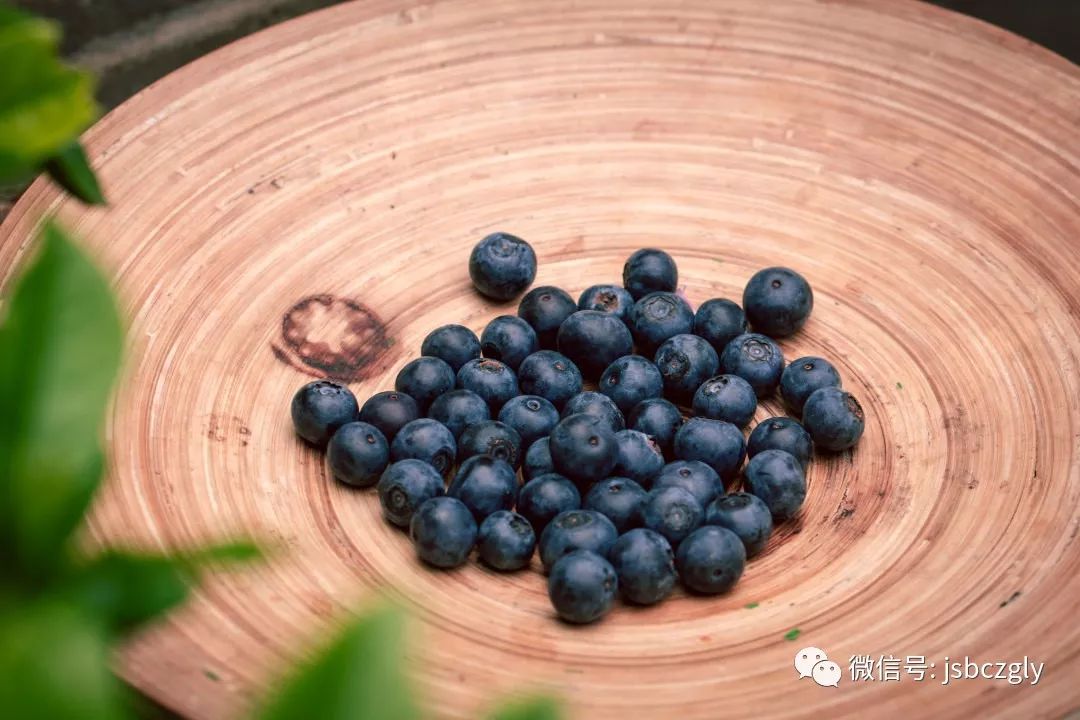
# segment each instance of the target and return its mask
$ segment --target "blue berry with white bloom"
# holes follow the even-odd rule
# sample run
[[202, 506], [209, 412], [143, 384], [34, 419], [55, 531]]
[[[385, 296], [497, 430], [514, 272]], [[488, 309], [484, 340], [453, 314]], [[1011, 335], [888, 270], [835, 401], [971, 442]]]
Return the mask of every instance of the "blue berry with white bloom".
[[668, 339], [660, 345], [655, 354], [654, 360], [662, 377], [666, 396], [670, 399], [681, 402], [689, 402], [700, 385], [708, 379], [716, 375], [719, 364], [717, 353], [707, 341], [693, 334], [679, 334]]
[[549, 597], [558, 616], [568, 622], [578, 624], [592, 623], [606, 615], [613, 607], [618, 588], [617, 576], [609, 561], [597, 553], [585, 550], [577, 550], [561, 558], [551, 570], [548, 585]]
[[539, 350], [539, 342], [535, 332], [529, 324], [517, 316], [503, 315], [495, 318], [486, 326], [480, 337], [481, 349], [484, 357], [501, 361], [516, 372], [523, 360], [531, 354]]
[[385, 438], [377, 428], [367, 423], [356, 421], [341, 426], [330, 440], [327, 451], [329, 465], [335, 478], [344, 483], [356, 487], [370, 487], [376, 483], [388, 464], [390, 452]]
[[615, 466], [612, 471], [617, 476], [625, 476], [647, 488], [651, 487], [654, 477], [664, 467], [664, 456], [657, 442], [650, 436], [636, 430], [623, 430], [615, 434], [617, 445], [617, 457]]
[[723, 373], [737, 375], [747, 381], [760, 399], [770, 395], [777, 389], [784, 367], [784, 360], [782, 350], [770, 337], [755, 333], [748, 333], [739, 336], [729, 342], [720, 355], [720, 366]]
[[412, 517], [417, 508], [429, 499], [443, 495], [444, 491], [443, 479], [431, 465], [419, 460], [407, 459], [391, 464], [383, 473], [377, 484], [377, 491], [384, 515], [389, 522], [400, 527], [408, 527]]
[[419, 558], [425, 562], [436, 567], [447, 569], [463, 565], [475, 544], [478, 528], [472, 513], [460, 500], [446, 496], [438, 496], [424, 502], [413, 514], [410, 524], [410, 534]]
[[641, 605], [653, 605], [671, 594], [677, 579], [674, 556], [670, 543], [660, 534], [646, 528], [636, 528], [620, 536], [609, 552], [609, 558], [616, 573], [622, 595], [630, 602]]
[[326, 380], [317, 380], [304, 385], [294, 396], [291, 403], [291, 415], [296, 433], [304, 440], [318, 447], [325, 447], [336, 431], [342, 426], [357, 419], [358, 413], [358, 403], [352, 392], [341, 384]]
[[584, 549], [606, 556], [618, 536], [615, 526], [606, 516], [595, 511], [582, 509], [565, 511], [554, 518], [541, 533], [539, 547], [541, 560], [546, 571], [550, 571], [551, 567], [561, 557], [575, 550]]
[[850, 393], [836, 387], [826, 387], [815, 391], [807, 400], [803, 413], [803, 425], [810, 434], [817, 448], [835, 452], [851, 448], [860, 440], [865, 427], [865, 414], [857, 399]]
[[716, 498], [706, 509], [706, 524], [725, 527], [735, 533], [743, 543], [747, 558], [754, 557], [764, 549], [773, 529], [773, 521], [769, 509], [761, 499], [751, 493], [738, 492]]
[[534, 530], [528, 521], [519, 514], [506, 510], [499, 510], [487, 516], [480, 525], [478, 535], [477, 546], [479, 558], [488, 566], [500, 571], [512, 571], [522, 569], [528, 565], [535, 550], [536, 540]]
[[516, 475], [510, 465], [503, 461], [489, 456], [479, 455], [470, 458], [463, 462], [446, 494], [461, 500], [479, 522], [495, 511], [512, 509], [516, 500], [518, 488]]
[[747, 456], [751, 458], [766, 449], [776, 449], [788, 452], [794, 456], [805, 470], [810, 460], [813, 444], [811, 437], [804, 427], [797, 421], [788, 417], [779, 416], [765, 419], [757, 425], [751, 433], [747, 445]]
[[437, 328], [427, 335], [421, 345], [421, 356], [437, 357], [443, 360], [456, 372], [468, 361], [480, 357], [481, 348], [479, 340], [473, 331], [461, 325], [455, 324], [449, 324]]
[[794, 456], [781, 450], [770, 449], [758, 453], [748, 462], [745, 472], [745, 484], [748, 491], [761, 499], [776, 519], [784, 520], [794, 516], [802, 506], [806, 495], [806, 486], [803, 468]]
[[529, 520], [536, 532], [542, 532], [549, 522], [561, 513], [570, 510], [581, 509], [581, 496], [576, 486], [568, 478], [553, 472], [549, 472], [535, 477], [527, 482], [519, 491], [517, 503], [517, 511]]
[[723, 374], [709, 379], [699, 386], [693, 397], [693, 409], [696, 415], [729, 422], [741, 428], [749, 424], [757, 408], [757, 398], [753, 389], [747, 381], [736, 375]]
[[641, 402], [648, 399], [661, 398], [663, 394], [663, 379], [658, 368], [651, 360], [639, 355], [626, 355], [617, 359], [608, 366], [601, 375], [598, 385], [599, 391], [611, 399], [624, 415], [629, 413]]
[[520, 395], [507, 401], [499, 412], [498, 420], [517, 431], [524, 447], [530, 447], [537, 440], [548, 435], [560, 419], [559, 412], [549, 400], [535, 395]]
[[624, 288], [614, 285], [593, 285], [584, 291], [578, 299], [578, 308], [582, 310], [594, 310], [611, 314], [625, 322], [635, 301], [632, 295]]
[[737, 535], [727, 528], [714, 525], [707, 525], [696, 530], [679, 545], [676, 556], [676, 564], [682, 582], [689, 590], [704, 594], [716, 594], [728, 591], [738, 582], [745, 568], [746, 556], [743, 543]]
[[470, 256], [469, 265], [470, 276], [474, 286], [481, 294], [496, 300], [505, 301], [517, 296], [529, 286], [535, 278], [537, 267], [535, 251], [526, 241], [509, 233], [497, 232], [484, 237], [474, 248]]
[[641, 524], [641, 509], [647, 494], [639, 484], [625, 477], [612, 477], [594, 484], [586, 495], [583, 504], [584, 509], [597, 511], [606, 516], [615, 526], [618, 532], [622, 533]]

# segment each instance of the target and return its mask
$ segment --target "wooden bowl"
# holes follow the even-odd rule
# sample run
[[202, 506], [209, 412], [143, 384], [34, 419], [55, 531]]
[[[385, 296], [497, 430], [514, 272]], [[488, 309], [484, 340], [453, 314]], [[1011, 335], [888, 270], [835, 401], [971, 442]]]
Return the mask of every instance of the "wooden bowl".
[[[113, 468], [91, 524], [95, 542], [174, 547], [245, 533], [285, 547], [277, 561], [213, 580], [190, 606], [125, 649], [122, 675], [164, 704], [194, 718], [229, 717], [243, 711], [328, 619], [382, 589], [414, 611], [416, 677], [434, 716], [473, 717], [502, 693], [533, 687], [561, 692], [578, 718], [860, 717], [1058, 717], [1080, 705], [1080, 278], [1078, 270], [1080, 71], [1061, 58], [991, 26], [915, 2], [703, 0], [439, 1], [424, 5], [375, 0], [342, 5], [280, 25], [213, 53], [155, 84], [103, 119], [86, 138], [113, 205], [107, 210], [87, 210], [40, 181], [19, 202], [0, 230], [0, 266], [7, 282], [42, 214], [58, 212], [114, 276], [130, 321], [130, 353], [108, 432]], [[539, 573], [496, 575], [474, 564], [454, 573], [420, 567], [405, 536], [382, 522], [374, 493], [349, 491], [328, 478], [322, 457], [293, 437], [287, 407], [293, 391], [314, 376], [346, 376], [360, 399], [387, 387], [430, 329], [452, 321], [479, 329], [516, 305], [487, 302], [470, 288], [466, 260], [473, 243], [494, 229], [527, 237], [541, 258], [537, 281], [577, 293], [593, 282], [618, 281], [623, 261], [636, 247], [662, 246], [675, 255], [689, 301], [739, 296], [748, 277], [764, 265], [794, 266], [811, 281], [818, 301], [805, 331], [781, 343], [788, 358], [816, 353], [832, 359], [867, 411], [867, 431], [856, 451], [814, 460], [802, 517], [783, 525], [731, 594], [710, 598], [678, 595], [649, 610], [622, 606], [594, 627], [570, 627], [555, 621]], [[943, 682], [945, 660], [1020, 661], [1046, 664], [1038, 685], [983, 679]], [[848, 668], [854, 656], [922, 656], [935, 665], [921, 682], [901, 668], [901, 681], [852, 681]], [[792, 658], [804, 645], [824, 649], [845, 673], [836, 689], [797, 679]], [[769, 400], [757, 419], [783, 410]]]

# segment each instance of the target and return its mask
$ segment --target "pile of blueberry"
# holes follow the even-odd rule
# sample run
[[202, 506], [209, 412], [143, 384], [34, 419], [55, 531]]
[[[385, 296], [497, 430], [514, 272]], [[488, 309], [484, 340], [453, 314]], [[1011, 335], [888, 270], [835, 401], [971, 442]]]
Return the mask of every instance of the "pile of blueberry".
[[[596, 285], [585, 290], [576, 303], [562, 288], [535, 287], [520, 300], [517, 316], [498, 316], [478, 336], [460, 324], [438, 327], [423, 340], [421, 355], [401, 368], [393, 390], [375, 394], [360, 407], [348, 387], [326, 380], [306, 384], [292, 399], [292, 416], [298, 436], [327, 450], [329, 466], [338, 481], [361, 488], [375, 486], [387, 521], [408, 530], [420, 559], [440, 569], [465, 564], [475, 547], [480, 561], [500, 572], [528, 567], [537, 545], [555, 610], [567, 622], [589, 623], [607, 614], [619, 592], [632, 604], [655, 604], [670, 594], [678, 578], [693, 593], [724, 593], [740, 579], [747, 559], [763, 551], [775, 523], [795, 516], [806, 497], [805, 473], [813, 448], [833, 452], [852, 448], [863, 433], [864, 413], [829, 361], [807, 356], [786, 364], [775, 339], [797, 333], [812, 312], [813, 296], [806, 279], [790, 269], [775, 267], [755, 273], [744, 290], [742, 307], [727, 299], [709, 299], [695, 311], [676, 290], [678, 275], [674, 259], [659, 249], [636, 251], [625, 264], [622, 285]], [[474, 248], [469, 267], [475, 287], [486, 296], [507, 301], [527, 289], [536, 275], [536, 255], [526, 241], [500, 232], [485, 238]], [[743, 438], [759, 402], [778, 390], [795, 417], [766, 418]], [[741, 469], [743, 492], [734, 491]]]

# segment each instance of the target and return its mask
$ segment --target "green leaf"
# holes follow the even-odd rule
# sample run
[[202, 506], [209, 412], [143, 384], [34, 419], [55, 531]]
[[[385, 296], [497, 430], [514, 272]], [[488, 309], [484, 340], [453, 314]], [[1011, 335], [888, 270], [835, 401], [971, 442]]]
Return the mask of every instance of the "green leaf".
[[96, 177], [90, 165], [81, 143], [74, 141], [63, 148], [47, 163], [46, 168], [53, 180], [75, 197], [90, 205], [103, 205], [107, 204]]
[[209, 566], [249, 562], [262, 557], [259, 549], [252, 543], [234, 542], [168, 555], [106, 550], [77, 569], [66, 594], [104, 622], [113, 633], [128, 633], [184, 602], [199, 579], [201, 572]]
[[67, 559], [66, 542], [81, 520], [99, 483], [103, 465], [101, 445], [102, 420], [122, 351], [122, 328], [108, 283], [86, 256], [54, 224], [45, 225], [40, 252], [15, 285], [6, 306], [7, 316], [0, 329], [0, 461], [0, 577], [15, 575], [39, 581]]
[[301, 665], [292, 677], [288, 678], [260, 716], [264, 720], [309, 720], [314, 717], [324, 720], [411, 720], [419, 715], [403, 671], [403, 617], [397, 610], [383, 607], [352, 623], [329, 645], [312, 660]]
[[798, 628], [793, 628], [784, 634], [784, 639], [788, 641], [795, 641], [800, 635], [802, 631]]
[[10, 183], [26, 179], [87, 127], [97, 115], [97, 107], [93, 97], [94, 84], [91, 75], [66, 66], [58, 57], [59, 32], [55, 24], [4, 6], [0, 6], [0, 95], [0, 183]]
[[262, 551], [256, 544], [245, 541], [238, 541], [234, 542], [218, 544], [183, 552], [177, 555], [177, 559], [191, 566], [207, 566], [240, 564], [247, 563], [262, 559], [264, 556]]
[[105, 631], [73, 605], [56, 600], [11, 606], [0, 612], [0, 707], [5, 718], [32, 718], [36, 720], [116, 720], [127, 717], [121, 687], [110, 671], [110, 654]]
[[550, 696], [536, 695], [506, 702], [490, 715], [490, 720], [559, 720], [563, 716], [561, 704]]
[[132, 554], [119, 551], [106, 551], [78, 570], [63, 595], [82, 606], [90, 614], [100, 619], [112, 633], [127, 633], [183, 602], [188, 596], [193, 580], [185, 565], [165, 556]]

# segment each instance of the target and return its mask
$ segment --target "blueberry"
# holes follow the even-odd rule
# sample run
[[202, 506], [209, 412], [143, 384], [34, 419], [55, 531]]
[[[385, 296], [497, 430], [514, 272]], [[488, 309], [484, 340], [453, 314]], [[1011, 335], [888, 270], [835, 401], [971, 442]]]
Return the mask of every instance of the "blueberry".
[[527, 450], [522, 466], [523, 477], [527, 481], [544, 474], [556, 472], [551, 457], [548, 437], [542, 437], [533, 442]]
[[406, 459], [392, 464], [386, 468], [378, 482], [377, 490], [384, 515], [389, 522], [400, 527], [408, 527], [415, 510], [428, 499], [440, 496], [444, 493], [443, 479], [431, 465], [420, 460]]
[[369, 487], [375, 484], [389, 462], [389, 447], [384, 435], [374, 426], [365, 422], [355, 421], [341, 426], [329, 441], [327, 451], [329, 465], [334, 476], [343, 483], [356, 487]]
[[802, 425], [792, 418], [784, 417], [772, 417], [764, 420], [756, 426], [750, 435], [747, 445], [747, 457], [752, 457], [767, 449], [777, 449], [786, 451], [793, 455], [805, 470], [810, 459], [813, 443], [809, 434]]
[[724, 527], [735, 533], [743, 543], [747, 559], [754, 557], [765, 548], [773, 528], [773, 522], [769, 509], [761, 499], [751, 493], [738, 492], [716, 498], [706, 509], [706, 524]]
[[680, 487], [691, 493], [704, 508], [718, 496], [724, 494], [724, 487], [721, 479], [711, 467], [700, 461], [694, 460], [679, 460], [666, 464], [656, 476], [653, 481], [652, 490], [661, 489], [667, 487]]
[[489, 358], [501, 361], [516, 372], [521, 363], [526, 357], [539, 349], [539, 342], [535, 332], [527, 322], [516, 316], [505, 315], [494, 318], [485, 328], [480, 339], [483, 356]]
[[585, 377], [597, 379], [607, 366], [618, 358], [631, 353], [633, 349], [633, 340], [629, 330], [623, 322], [613, 315], [595, 310], [580, 310], [567, 317], [560, 327], [557, 334], [558, 351], [570, 358], [579, 368]]
[[581, 624], [591, 623], [606, 615], [613, 607], [618, 588], [617, 576], [610, 563], [602, 556], [594, 552], [579, 550], [564, 557], [552, 568], [548, 584], [549, 597], [558, 616], [566, 622]]
[[665, 399], [657, 398], [644, 400], [634, 407], [627, 418], [627, 426], [631, 429], [637, 430], [653, 437], [665, 455], [672, 455], [674, 438], [678, 430], [684, 423], [684, 419], [676, 405]]
[[549, 571], [554, 563], [561, 557], [575, 550], [584, 549], [606, 556], [617, 538], [618, 533], [613, 523], [605, 516], [595, 511], [575, 509], [562, 512], [549, 523], [541, 533], [539, 545], [540, 555], [545, 571]]
[[648, 493], [639, 484], [628, 478], [622, 477], [612, 477], [594, 484], [584, 498], [583, 507], [603, 514], [613, 523], [620, 534], [641, 525], [641, 508]]
[[528, 565], [534, 552], [536, 544], [535, 532], [527, 519], [516, 513], [506, 510], [499, 510], [487, 516], [479, 527], [478, 540], [478, 553], [481, 560], [494, 569], [502, 571], [512, 571], [522, 569]]
[[733, 301], [726, 299], [711, 299], [704, 302], [698, 309], [695, 315], [694, 328], [694, 333], [708, 341], [719, 354], [727, 344], [738, 335], [748, 332], [748, 326], [745, 315], [741, 307]]
[[625, 428], [625, 420], [621, 412], [612, 400], [605, 395], [594, 391], [585, 391], [577, 394], [569, 399], [564, 406], [560, 417], [565, 418], [573, 414], [584, 413], [596, 418], [614, 433]]
[[420, 357], [406, 364], [397, 375], [395, 382], [395, 390], [409, 395], [414, 399], [421, 413], [425, 413], [433, 400], [455, 387], [455, 375], [453, 369], [443, 360], [433, 357]]
[[553, 472], [539, 475], [530, 480], [520, 489], [517, 502], [517, 511], [530, 521], [536, 532], [540, 532], [558, 515], [566, 511], [580, 509], [581, 499], [579, 491], [570, 480]]
[[677, 549], [676, 565], [683, 584], [691, 591], [706, 594], [718, 594], [730, 590], [740, 578], [745, 568], [746, 554], [742, 541], [735, 533], [724, 527], [709, 525], [698, 529], [685, 539]]
[[522, 298], [518, 308], [518, 316], [527, 322], [535, 331], [541, 348], [555, 349], [558, 331], [564, 320], [578, 310], [577, 306], [569, 294], [562, 289], [551, 286], [542, 286], [533, 289]]
[[853, 395], [839, 388], [827, 387], [816, 390], [807, 400], [803, 412], [803, 424], [813, 439], [815, 447], [831, 451], [841, 451], [853, 447], [864, 433], [865, 417], [862, 407]]
[[711, 378], [700, 385], [693, 396], [693, 410], [696, 415], [718, 420], [723, 420], [744, 428], [753, 417], [757, 407], [757, 400], [755, 392], [748, 382], [739, 376], [725, 374]]
[[471, 390], [485, 400], [493, 413], [497, 413], [505, 402], [519, 394], [518, 380], [513, 370], [500, 361], [487, 358], [469, 360], [457, 373], [456, 384], [458, 388]]
[[420, 417], [420, 411], [417, 404], [413, 398], [407, 394], [395, 391], [384, 391], [371, 396], [363, 405], [360, 410], [359, 419], [375, 426], [382, 432], [388, 442], [392, 441], [402, 426]]
[[782, 520], [794, 516], [802, 506], [806, 493], [806, 485], [803, 469], [796, 458], [789, 453], [771, 448], [758, 453], [747, 464], [745, 472], [745, 484], [748, 491], [761, 499], [775, 518]]
[[461, 462], [478, 455], [487, 455], [506, 462], [514, 469], [519, 468], [522, 460], [522, 440], [514, 429], [499, 421], [486, 421], [468, 427], [462, 434], [458, 447], [457, 459]]
[[777, 389], [784, 366], [784, 361], [781, 349], [773, 340], [763, 335], [748, 332], [733, 339], [724, 349], [720, 356], [720, 366], [723, 373], [736, 375], [746, 380], [752, 387], [759, 398], [767, 397]]
[[436, 420], [421, 418], [408, 423], [399, 431], [390, 448], [391, 459], [395, 462], [407, 459], [417, 459], [429, 463], [444, 477], [448, 476], [453, 467], [457, 449], [457, 444], [450, 430]]
[[627, 601], [641, 605], [652, 605], [662, 600], [670, 594], [677, 580], [673, 551], [669, 542], [661, 534], [646, 528], [636, 528], [620, 536], [609, 552], [609, 557], [617, 576], [620, 590]]
[[676, 335], [692, 333], [694, 319], [694, 314], [688, 303], [682, 297], [670, 292], [653, 292], [637, 300], [630, 313], [628, 324], [639, 351], [650, 355], [667, 339]]
[[437, 328], [427, 335], [421, 346], [421, 356], [437, 357], [443, 360], [456, 372], [468, 361], [480, 357], [481, 348], [479, 340], [473, 331], [461, 325], [455, 324], [449, 324]]
[[656, 365], [648, 359], [639, 355], [626, 355], [613, 361], [604, 371], [599, 381], [599, 391], [613, 400], [622, 413], [627, 414], [643, 400], [661, 398], [663, 394], [663, 379]]
[[677, 401], [689, 402], [697, 389], [704, 381], [716, 375], [719, 364], [717, 353], [704, 339], [692, 334], [678, 334], [662, 343], [655, 353], [654, 360], [662, 376], [666, 396]]
[[508, 300], [520, 294], [535, 280], [537, 261], [533, 248], [524, 240], [508, 233], [496, 232], [485, 237], [473, 248], [469, 262], [469, 271], [472, 282], [480, 293], [496, 300]]
[[745, 457], [745, 440], [740, 430], [735, 426], [727, 422], [696, 417], [689, 420], [677, 431], [674, 442], [674, 454], [676, 458], [684, 460], [699, 460], [710, 466], [724, 481], [729, 480], [735, 476]]
[[558, 408], [562, 407], [568, 399], [581, 391], [583, 383], [582, 375], [574, 363], [563, 355], [552, 350], [542, 350], [529, 355], [521, 364], [518, 371], [519, 388], [522, 394], [538, 395], [545, 398]]
[[625, 322], [628, 317], [629, 312], [634, 303], [634, 298], [628, 291], [621, 287], [614, 285], [593, 285], [584, 291], [580, 296], [578, 302], [578, 308], [582, 310], [594, 310], [609, 313]]
[[503, 460], [484, 455], [476, 455], [465, 460], [461, 465], [447, 491], [447, 495], [457, 498], [470, 509], [478, 523], [496, 510], [508, 510], [514, 507], [518, 488], [516, 475], [512, 467]]
[[459, 499], [445, 496], [438, 496], [425, 501], [415, 511], [410, 522], [410, 534], [419, 557], [423, 561], [436, 567], [451, 568], [464, 564], [475, 543], [477, 534], [477, 524], [471, 512]]
[[474, 392], [463, 389], [455, 389], [441, 395], [432, 403], [428, 411], [428, 417], [445, 425], [458, 441], [464, 430], [468, 427], [491, 419], [490, 409], [486, 401]]
[[677, 288], [678, 274], [676, 263], [669, 254], [659, 249], [645, 248], [634, 252], [623, 266], [623, 284], [635, 300], [655, 291], [673, 291]]
[[557, 472], [575, 481], [585, 483], [598, 481], [610, 475], [617, 459], [617, 444], [615, 435], [604, 422], [591, 414], [579, 413], [564, 417], [549, 435], [549, 447], [553, 463]]
[[802, 415], [806, 401], [813, 392], [824, 387], [841, 387], [841, 377], [832, 364], [822, 358], [809, 356], [792, 361], [784, 370], [781, 376], [780, 391], [785, 402], [798, 417]]
[[645, 487], [650, 487], [656, 474], [664, 467], [664, 456], [655, 439], [641, 431], [633, 430], [622, 430], [615, 434], [617, 446], [616, 463], [612, 472], [617, 476], [623, 476], [631, 479]]
[[325, 447], [335, 432], [342, 426], [357, 419], [358, 415], [358, 404], [354, 395], [347, 387], [331, 381], [321, 380], [308, 383], [298, 390], [291, 401], [291, 414], [296, 433], [304, 440], [318, 447]]
[[535, 395], [519, 395], [506, 402], [499, 414], [498, 419], [519, 433], [523, 447], [530, 447], [537, 439], [548, 436], [560, 418], [559, 412], [549, 400]]
[[761, 270], [752, 277], [744, 289], [743, 304], [747, 318], [755, 331], [774, 337], [785, 337], [793, 334], [803, 327], [813, 308], [813, 293], [807, 281], [798, 273], [788, 268], [774, 267]]
[[700, 502], [687, 490], [681, 487], [670, 486], [650, 491], [642, 507], [642, 517], [644, 526], [664, 536], [674, 548], [688, 535], [701, 525], [704, 518], [704, 510]]

